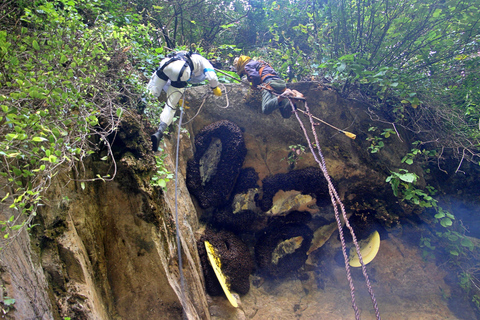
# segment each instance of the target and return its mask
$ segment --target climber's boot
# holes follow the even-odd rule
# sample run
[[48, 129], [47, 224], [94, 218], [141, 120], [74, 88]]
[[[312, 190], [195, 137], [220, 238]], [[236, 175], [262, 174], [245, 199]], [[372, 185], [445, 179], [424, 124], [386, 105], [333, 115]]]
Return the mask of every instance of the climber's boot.
[[291, 117], [292, 113], [292, 107], [289, 100], [287, 99], [288, 100], [283, 100], [280, 102], [280, 106], [279, 109], [281, 114], [284, 119], [287, 119]]
[[167, 127], [169, 125], [165, 124], [167, 123], [161, 122], [157, 132], [152, 135], [151, 136], [152, 144], [152, 148], [153, 152], [159, 151], [158, 150], [159, 142], [161, 141], [163, 137], [163, 133]]

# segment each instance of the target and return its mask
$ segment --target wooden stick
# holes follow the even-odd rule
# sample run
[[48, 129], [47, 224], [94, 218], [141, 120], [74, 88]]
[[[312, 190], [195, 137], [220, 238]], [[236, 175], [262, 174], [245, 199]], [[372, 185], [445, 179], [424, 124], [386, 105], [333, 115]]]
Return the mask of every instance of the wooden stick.
[[[347, 131], [345, 131], [334, 126], [319, 118], [312, 115], [312, 119], [313, 118], [343, 133], [348, 137], [352, 139], [356, 139], [356, 135]], [[274, 94], [278, 96], [281, 96], [281, 94], [279, 94], [273, 91], [265, 86], [260, 85], [259, 87], [262, 89], [267, 90]], [[306, 99], [305, 98], [301, 98], [285, 96], [285, 98], [287, 98], [291, 100], [301, 100], [306, 101]], [[309, 115], [304, 111], [302, 110], [297, 108], [296, 110], [297, 110], [307, 115]]]
[[[312, 119], [313, 118], [339, 131], [343, 133], [348, 137], [352, 139], [355, 139], [356, 137], [356, 135], [352, 133], [345, 131], [334, 126], [319, 118], [312, 115]], [[296, 110], [301, 112], [307, 115], [309, 115], [304, 111], [302, 110], [297, 108]]]

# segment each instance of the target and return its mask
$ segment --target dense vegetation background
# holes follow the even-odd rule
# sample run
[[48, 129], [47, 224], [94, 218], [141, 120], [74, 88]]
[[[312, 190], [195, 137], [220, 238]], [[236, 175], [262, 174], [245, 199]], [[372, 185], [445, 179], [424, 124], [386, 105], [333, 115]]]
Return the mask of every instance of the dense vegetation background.
[[[215, 66], [227, 68], [239, 53], [268, 60], [288, 81], [317, 81], [336, 88], [341, 95], [371, 104], [371, 118], [391, 124], [391, 129], [380, 131], [372, 124], [370, 152], [380, 152], [385, 140], [395, 136], [400, 128], [409, 133], [415, 142], [403, 161], [407, 164], [435, 162], [442, 171], [447, 161], [455, 160], [454, 170], [461, 171], [466, 162], [479, 165], [480, 117], [479, 55], [480, 25], [479, 0], [264, 0], [174, 0], [103, 1], [97, 0], [5, 0], [0, 6], [0, 172], [7, 186], [2, 205], [17, 209], [18, 214], [1, 221], [4, 246], [23, 228], [29, 227], [51, 179], [62, 170], [74, 170], [82, 184], [96, 179], [111, 180], [115, 175], [114, 161], [109, 142], [125, 112], [139, 112], [156, 124], [160, 110], [150, 99], [141, 109], [136, 102], [143, 96], [147, 79], [163, 57], [174, 49], [194, 50], [215, 61]], [[455, 216], [440, 209], [429, 191], [406, 192], [416, 178], [405, 171], [393, 173], [389, 180], [397, 195], [418, 205], [437, 209], [435, 217], [445, 227], [451, 227]], [[81, 168], [82, 160], [100, 149], [104, 150], [101, 160], [112, 162], [112, 170], [93, 177], [85, 176]], [[446, 237], [459, 248], [452, 255], [471, 254], [474, 245], [459, 230], [452, 230]], [[466, 276], [474, 277], [479, 268], [475, 266]], [[471, 278], [463, 279], [464, 283], [473, 283]], [[480, 307], [480, 294], [476, 300]]]

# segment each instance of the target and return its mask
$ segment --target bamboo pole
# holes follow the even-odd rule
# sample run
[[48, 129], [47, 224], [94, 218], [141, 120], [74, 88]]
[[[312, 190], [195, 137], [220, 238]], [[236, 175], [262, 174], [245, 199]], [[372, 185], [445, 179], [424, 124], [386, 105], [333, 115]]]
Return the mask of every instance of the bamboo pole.
[[[339, 132], [343, 133], [348, 137], [352, 139], [355, 139], [356, 137], [356, 135], [350, 132], [346, 131], [345, 131], [334, 126], [319, 118], [312, 115], [312, 119], [313, 118], [333, 128], [334, 129], [338, 130]], [[301, 112], [304, 114], [309, 115], [304, 111], [302, 110], [297, 108], [296, 110]]]
[[239, 82], [243, 82], [240, 79], [236, 78], [225, 72], [216, 68], [214, 68], [214, 70], [233, 79], [234, 80]]

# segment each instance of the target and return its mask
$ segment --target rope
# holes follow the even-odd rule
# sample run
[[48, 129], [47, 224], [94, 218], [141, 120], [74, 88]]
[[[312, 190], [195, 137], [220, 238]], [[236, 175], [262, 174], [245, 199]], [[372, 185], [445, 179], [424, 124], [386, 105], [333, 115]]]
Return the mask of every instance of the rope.
[[179, 224], [178, 215], [178, 178], [179, 148], [181, 131], [181, 127], [183, 114], [184, 103], [184, 99], [185, 93], [183, 96], [182, 105], [180, 109], [180, 115], [178, 127], [177, 141], [176, 150], [175, 175], [175, 217], [176, 233], [177, 251], [179, 263], [179, 269], [181, 284], [181, 298], [183, 319], [187, 319], [185, 310], [186, 306], [185, 295], [185, 278], [183, 272], [183, 266], [181, 250], [181, 245]]
[[[189, 124], [191, 122], [197, 117], [205, 103], [209, 95], [209, 94], [208, 90], [203, 96], [203, 100], [195, 115], [189, 120], [183, 124], [185, 125]], [[221, 107], [219, 108], [225, 109], [229, 107], [229, 103], [228, 94], [226, 88], [223, 84], [221, 84], [223, 88], [225, 94], [226, 102], [227, 103], [225, 107]], [[183, 100], [182, 100], [183, 102], [185, 101]]]
[[355, 315], [355, 319], [359, 320], [360, 318], [359, 312], [355, 300], [355, 290], [351, 276], [349, 261], [347, 254], [345, 240], [343, 233], [340, 217], [338, 210], [338, 206], [340, 206], [343, 219], [352, 236], [353, 242], [362, 267], [362, 270], [371, 299], [374, 307], [377, 320], [381, 320], [378, 307], [361, 254], [359, 246], [353, 229], [349, 223], [344, 206], [332, 182], [327, 169], [325, 160], [323, 156], [317, 134], [315, 129], [315, 125], [312, 114], [310, 112], [306, 100], [305, 101], [305, 109], [310, 121], [312, 133], [313, 133], [318, 152], [319, 159], [316, 154], [306, 129], [300, 118], [296, 108], [293, 108], [293, 102], [291, 97], [288, 97], [293, 111], [302, 129], [315, 160], [321, 169], [327, 182], [332, 204], [334, 208], [335, 217], [340, 236], [345, 265], [346, 272], [351, 292], [352, 305]]
[[[203, 97], [203, 99], [202, 103], [194, 116], [188, 121], [183, 124], [186, 125], [193, 121], [198, 115], [200, 112], [207, 99], [209, 93], [207, 92], [206, 92]], [[184, 104], [184, 99], [183, 102]]]

